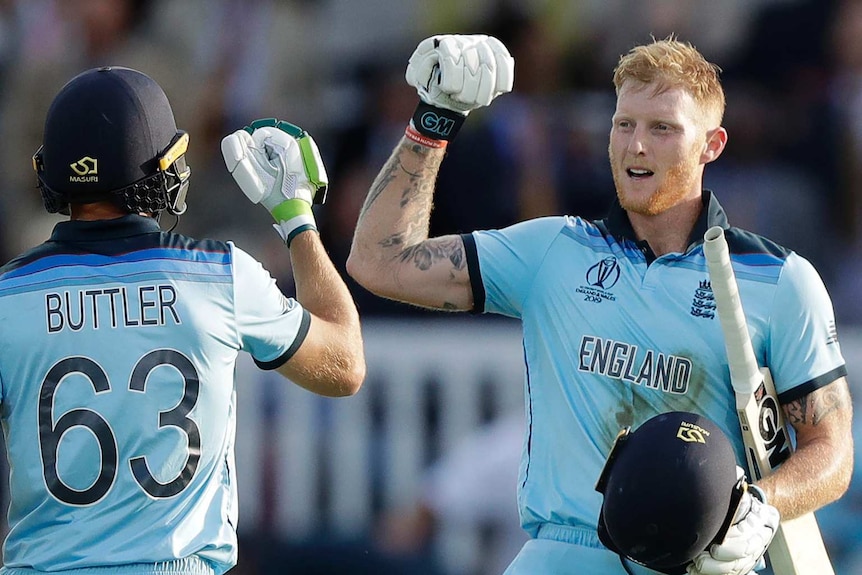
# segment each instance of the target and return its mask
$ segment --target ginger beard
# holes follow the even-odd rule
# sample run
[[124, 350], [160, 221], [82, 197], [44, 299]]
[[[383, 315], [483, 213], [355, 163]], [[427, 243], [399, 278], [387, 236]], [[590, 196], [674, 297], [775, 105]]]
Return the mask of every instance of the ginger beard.
[[634, 186], [630, 176], [620, 161], [615, 161], [611, 144], [608, 150], [611, 163], [612, 174], [619, 203], [624, 210], [647, 216], [657, 215], [675, 206], [693, 194], [693, 189], [700, 193], [700, 180], [702, 171], [700, 167], [701, 143], [695, 143], [687, 153], [680, 157], [678, 162], [667, 168], [663, 173], [657, 172], [649, 176], [650, 180], [657, 179], [654, 191], [648, 195], [631, 189]]

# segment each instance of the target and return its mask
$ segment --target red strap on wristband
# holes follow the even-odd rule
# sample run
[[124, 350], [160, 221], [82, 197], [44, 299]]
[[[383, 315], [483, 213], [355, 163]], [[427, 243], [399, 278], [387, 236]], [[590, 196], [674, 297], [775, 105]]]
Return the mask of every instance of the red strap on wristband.
[[437, 149], [446, 148], [448, 144], [448, 141], [444, 140], [433, 139], [423, 135], [416, 130], [413, 126], [408, 124], [405, 130], [405, 136], [409, 139], [424, 146]]

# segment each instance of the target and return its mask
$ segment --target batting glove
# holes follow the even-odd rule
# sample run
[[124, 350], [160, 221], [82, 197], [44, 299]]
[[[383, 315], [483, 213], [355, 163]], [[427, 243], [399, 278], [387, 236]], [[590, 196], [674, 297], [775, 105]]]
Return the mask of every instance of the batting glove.
[[[778, 510], [767, 503], [765, 495], [760, 488], [752, 484], [746, 484], [746, 488], [733, 519], [733, 521], [721, 543], [711, 545], [709, 549], [699, 554], [687, 568], [688, 575], [755, 575], [755, 569], [765, 568], [764, 555], [776, 532], [780, 519]], [[738, 467], [738, 474], [744, 478], [744, 471]]]
[[328, 183], [328, 178], [316, 144], [309, 134], [294, 124], [274, 119], [255, 120], [250, 125], [227, 136], [222, 140], [221, 149], [227, 168], [243, 192], [253, 203], [264, 205], [269, 211], [277, 223], [273, 226], [288, 246], [295, 236], [304, 230], [317, 230], [311, 204], [324, 204]]
[[496, 38], [485, 35], [441, 35], [427, 38], [419, 44], [409, 60], [405, 76], [408, 83], [416, 89], [421, 101], [414, 113], [411, 125], [417, 132], [431, 139], [447, 141], [455, 137], [470, 110], [489, 105], [498, 95], [512, 90], [514, 75], [514, 60], [505, 46]]

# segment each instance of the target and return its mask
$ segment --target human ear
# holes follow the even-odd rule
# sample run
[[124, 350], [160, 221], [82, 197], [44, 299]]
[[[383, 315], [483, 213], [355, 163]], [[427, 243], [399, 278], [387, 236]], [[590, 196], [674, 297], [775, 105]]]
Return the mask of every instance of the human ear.
[[719, 157], [727, 144], [728, 136], [726, 129], [720, 126], [706, 132], [706, 144], [701, 156], [701, 162], [705, 164], [713, 161]]

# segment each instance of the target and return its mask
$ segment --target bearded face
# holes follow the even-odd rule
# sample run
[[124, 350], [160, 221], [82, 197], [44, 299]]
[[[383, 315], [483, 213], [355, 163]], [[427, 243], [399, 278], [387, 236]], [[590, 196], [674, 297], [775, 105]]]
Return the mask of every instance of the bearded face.
[[620, 91], [609, 140], [609, 155], [614, 181], [621, 206], [628, 211], [649, 216], [660, 214], [686, 200], [700, 197], [704, 164], [708, 161], [704, 155], [707, 148], [707, 131], [700, 120], [702, 113], [692, 97], [680, 87], [657, 92], [650, 86], [625, 84]]

